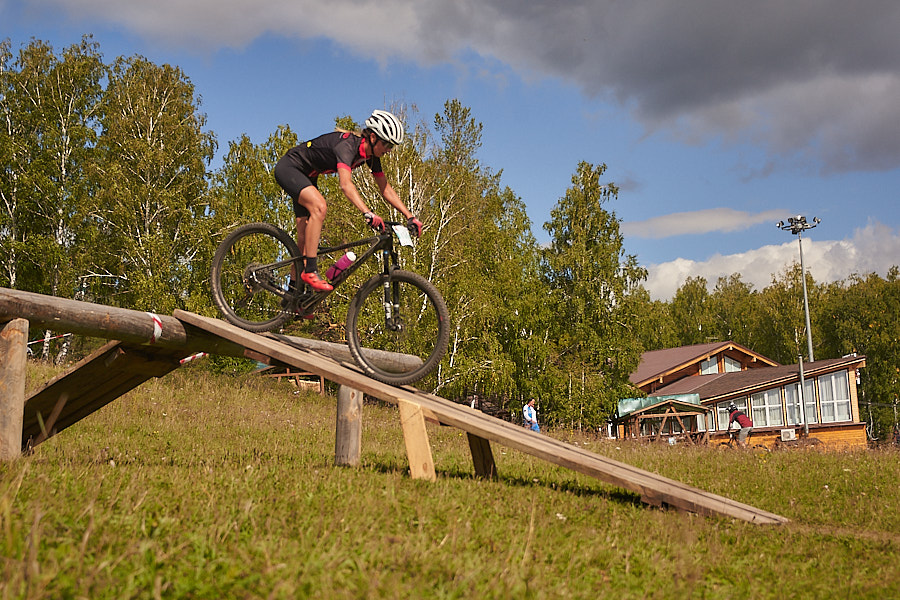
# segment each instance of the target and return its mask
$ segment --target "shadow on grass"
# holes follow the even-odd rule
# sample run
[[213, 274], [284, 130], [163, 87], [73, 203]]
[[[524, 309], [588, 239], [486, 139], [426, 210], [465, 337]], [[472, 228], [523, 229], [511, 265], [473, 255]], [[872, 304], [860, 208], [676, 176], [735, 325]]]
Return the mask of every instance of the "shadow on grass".
[[[525, 488], [541, 487], [561, 493], [566, 493], [579, 497], [604, 499], [611, 502], [638, 507], [649, 507], [641, 501], [640, 496], [629, 491], [614, 487], [602, 488], [586, 487], [573, 481], [546, 481], [542, 479], [529, 478], [518, 476], [500, 476], [495, 481], [506, 486]], [[383, 474], [400, 475], [406, 478], [410, 478], [408, 465], [402, 461], [394, 461], [382, 459], [376, 459], [365, 462], [362, 468]], [[459, 468], [436, 468], [436, 475], [441, 478], [464, 480], [480, 480], [473, 472]]]

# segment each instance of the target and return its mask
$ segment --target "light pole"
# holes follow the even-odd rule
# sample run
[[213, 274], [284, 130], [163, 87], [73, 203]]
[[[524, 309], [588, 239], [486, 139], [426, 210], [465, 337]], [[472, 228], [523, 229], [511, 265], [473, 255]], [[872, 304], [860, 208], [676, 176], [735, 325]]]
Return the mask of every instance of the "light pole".
[[814, 216], [812, 224], [808, 223], [805, 216], [797, 216], [788, 218], [788, 222], [786, 225], [783, 220], [776, 223], [777, 227], [783, 230], [789, 230], [792, 234], [796, 234], [798, 238], [801, 268], [801, 276], [803, 288], [803, 293], [807, 336], [808, 348], [809, 362], [814, 362], [813, 346], [805, 274], [805, 269], [802, 246], [802, 232], [815, 227], [820, 223], [820, 219]]

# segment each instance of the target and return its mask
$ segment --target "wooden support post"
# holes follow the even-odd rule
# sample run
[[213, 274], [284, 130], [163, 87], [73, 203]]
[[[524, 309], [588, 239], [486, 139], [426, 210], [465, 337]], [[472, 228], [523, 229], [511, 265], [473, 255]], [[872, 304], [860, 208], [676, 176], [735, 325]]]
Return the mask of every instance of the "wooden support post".
[[410, 474], [413, 479], [426, 479], [430, 481], [436, 481], [436, 476], [432, 455], [425, 425], [424, 414], [420, 405], [415, 403], [403, 400], [398, 400], [401, 422], [410, 468]]
[[23, 418], [25, 399], [25, 387], [27, 355], [27, 341], [29, 322], [24, 319], [18, 318], [0, 325], [0, 461], [10, 461], [20, 456], [22, 443]]
[[489, 440], [467, 432], [468, 441], [473, 460], [476, 477], [488, 479], [497, 479], [497, 472]]
[[363, 400], [363, 392], [346, 385], [340, 385], [337, 404], [335, 459], [335, 466], [358, 466], [360, 462], [362, 424], [361, 423]]

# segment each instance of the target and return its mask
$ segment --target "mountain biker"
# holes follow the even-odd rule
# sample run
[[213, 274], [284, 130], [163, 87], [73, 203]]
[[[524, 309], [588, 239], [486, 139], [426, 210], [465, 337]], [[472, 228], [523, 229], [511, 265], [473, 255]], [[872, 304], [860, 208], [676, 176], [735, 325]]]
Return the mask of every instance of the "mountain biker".
[[732, 423], [737, 422], [740, 427], [740, 431], [738, 435], [739, 446], [746, 447], [746, 440], [753, 426], [752, 420], [744, 413], [740, 411], [734, 402], [731, 402], [728, 408], [729, 416], [729, 423], [728, 428], [731, 429]]
[[[298, 244], [305, 257], [305, 267], [300, 279], [315, 290], [326, 291], [333, 289], [331, 285], [319, 277], [317, 271], [318, 246], [327, 207], [325, 199], [316, 186], [319, 175], [337, 173], [342, 192], [363, 214], [369, 226], [379, 231], [384, 231], [384, 221], [367, 206], [352, 181], [351, 171], [364, 163], [369, 167], [384, 199], [404, 215], [411, 232], [417, 237], [421, 235], [423, 225], [406, 206], [386, 179], [381, 166], [381, 158], [404, 141], [404, 129], [400, 120], [390, 112], [376, 109], [365, 122], [365, 128], [360, 134], [342, 131], [327, 133], [290, 149], [275, 166], [274, 175], [278, 183], [291, 198], [295, 216]], [[297, 286], [292, 274], [291, 287]]]

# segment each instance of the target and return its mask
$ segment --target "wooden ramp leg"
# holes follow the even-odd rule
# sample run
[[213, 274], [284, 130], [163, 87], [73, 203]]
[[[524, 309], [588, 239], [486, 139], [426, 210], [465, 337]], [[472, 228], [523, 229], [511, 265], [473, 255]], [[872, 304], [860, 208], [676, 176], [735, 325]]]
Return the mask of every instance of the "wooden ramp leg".
[[25, 384], [27, 356], [27, 340], [29, 325], [26, 319], [15, 319], [0, 325], [0, 461], [11, 461], [21, 455], [25, 395]]
[[361, 443], [363, 392], [342, 384], [339, 389], [337, 405], [335, 465], [340, 466], [358, 466], [360, 462]]
[[433, 459], [428, 439], [423, 411], [420, 405], [399, 399], [398, 403], [405, 442], [410, 468], [410, 474], [413, 479], [424, 479], [435, 482], [436, 476]]
[[490, 444], [488, 440], [467, 432], [468, 441], [473, 460], [476, 477], [488, 479], [497, 479], [497, 472]]

